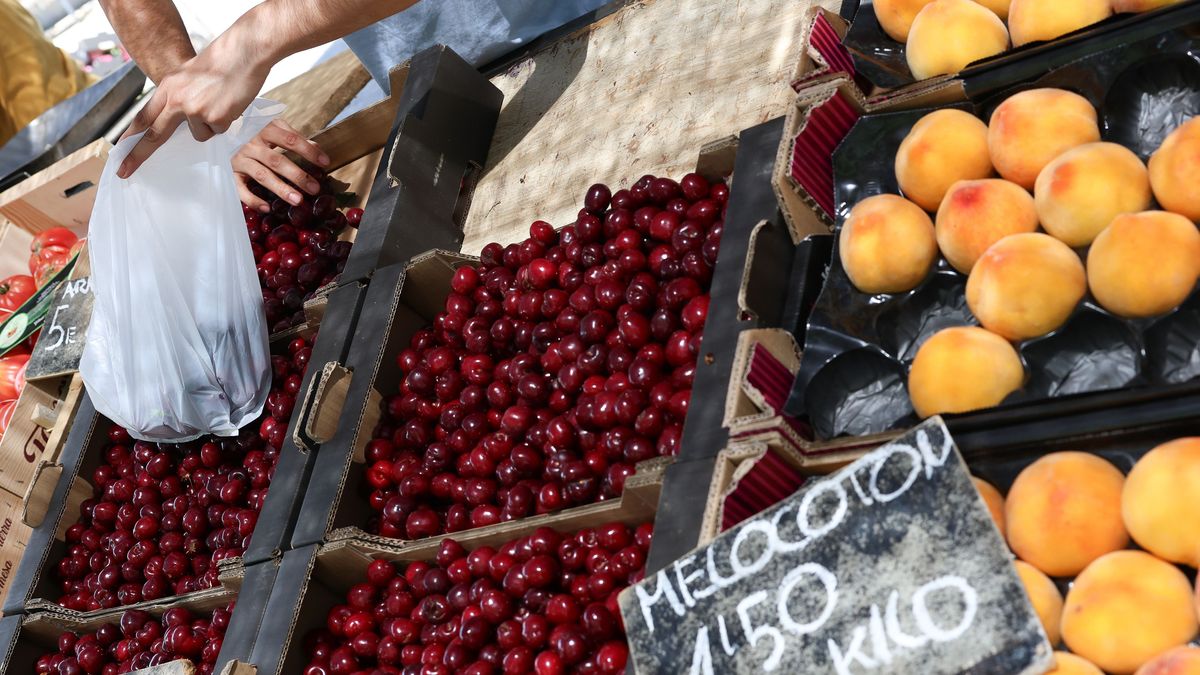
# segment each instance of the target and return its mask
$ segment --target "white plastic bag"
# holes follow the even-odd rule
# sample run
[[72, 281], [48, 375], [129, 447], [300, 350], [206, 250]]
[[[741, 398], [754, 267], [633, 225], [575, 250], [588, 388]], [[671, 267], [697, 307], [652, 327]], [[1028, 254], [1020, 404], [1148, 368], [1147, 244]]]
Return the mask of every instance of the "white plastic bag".
[[283, 105], [259, 99], [224, 133], [202, 143], [193, 139], [185, 123], [128, 179], [116, 178], [116, 170], [141, 135], [123, 139], [111, 153], [102, 174], [89, 227], [89, 248], [94, 306], [79, 370], [96, 409], [141, 440], [182, 442], [209, 433], [230, 437], [261, 414], [270, 385], [271, 364], [262, 296], [231, 167], [233, 154], [284, 109]]

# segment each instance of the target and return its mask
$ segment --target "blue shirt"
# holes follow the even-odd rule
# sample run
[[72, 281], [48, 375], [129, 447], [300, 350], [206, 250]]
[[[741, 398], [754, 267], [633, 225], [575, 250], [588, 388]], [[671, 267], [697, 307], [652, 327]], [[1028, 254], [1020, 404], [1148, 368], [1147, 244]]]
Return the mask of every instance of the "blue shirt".
[[422, 0], [404, 11], [371, 25], [344, 38], [376, 82], [388, 93], [388, 70], [426, 48], [444, 43], [477, 68], [540, 36], [606, 4], [610, 0]]

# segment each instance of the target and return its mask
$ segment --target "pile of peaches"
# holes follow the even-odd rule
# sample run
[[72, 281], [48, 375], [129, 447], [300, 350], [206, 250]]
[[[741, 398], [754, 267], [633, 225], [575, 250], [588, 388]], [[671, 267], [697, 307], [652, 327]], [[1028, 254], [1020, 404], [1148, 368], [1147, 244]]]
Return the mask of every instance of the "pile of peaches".
[[[997, 526], [1016, 556], [1016, 570], [1052, 646], [1069, 651], [1056, 651], [1054, 675], [1194, 675], [1200, 672], [1200, 648], [1187, 645], [1200, 634], [1200, 589], [1194, 590], [1185, 570], [1194, 573], [1200, 559], [1200, 438], [1183, 438], [1158, 445], [1141, 458], [1126, 475], [1102, 457], [1084, 452], [1058, 452], [1045, 455], [1022, 470], [1005, 497], [992, 485], [976, 477], [975, 482]], [[1065, 598], [1051, 577], [1059, 579], [1067, 590]]]
[[1151, 318], [1174, 310], [1192, 293], [1200, 273], [1200, 156], [1200, 118], [1190, 119], [1168, 135], [1146, 165], [1124, 146], [1101, 141], [1096, 111], [1086, 99], [1066, 90], [1042, 88], [1019, 92], [998, 105], [987, 124], [965, 110], [941, 109], [921, 117], [902, 142], [895, 159], [896, 178], [903, 196], [886, 194], [869, 197], [855, 204], [842, 226], [838, 242], [841, 264], [857, 290], [869, 294], [906, 293], [925, 281], [941, 254], [954, 269], [967, 276], [966, 302], [980, 326], [951, 327], [935, 333], [919, 347], [909, 374], [908, 391], [915, 411], [922, 417], [992, 407], [1024, 384], [1024, 366], [1013, 344], [1052, 333], [1065, 323], [1088, 292], [1110, 314], [1127, 319]]
[[914, 78], [920, 80], [939, 75], [956, 73], [972, 62], [1000, 54], [1009, 48], [1039, 41], [1051, 40], [1106, 19], [1113, 13], [1142, 12], [1177, 3], [1182, 0], [873, 0], [873, 7], [880, 26], [889, 37], [905, 44], [906, 61]]

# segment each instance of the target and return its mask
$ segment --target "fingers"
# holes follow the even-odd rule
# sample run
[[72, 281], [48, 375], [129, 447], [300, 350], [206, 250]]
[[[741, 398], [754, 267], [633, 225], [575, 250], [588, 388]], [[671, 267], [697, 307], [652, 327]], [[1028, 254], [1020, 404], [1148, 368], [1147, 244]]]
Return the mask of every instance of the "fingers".
[[331, 160], [316, 143], [306, 138], [287, 123], [278, 119], [273, 121], [259, 134], [259, 138], [271, 145], [292, 151], [315, 165], [322, 167], [327, 167]]
[[[262, 139], [257, 139], [242, 148], [237, 155], [255, 160], [276, 175], [284, 178], [293, 185], [299, 187], [310, 194], [317, 194], [320, 189], [320, 184], [299, 166], [281, 153], [270, 148], [261, 142]], [[280, 194], [281, 197], [288, 198], [284, 195]]]
[[235, 180], [239, 197], [242, 203], [260, 212], [268, 212], [270, 208], [268, 203], [256, 195], [250, 190], [248, 185], [249, 177], [241, 173], [235, 173]]
[[185, 121], [184, 113], [176, 108], [164, 111], [153, 120], [142, 136], [119, 167], [117, 174], [119, 178], [128, 178], [156, 150], [171, 136], [177, 127]]
[[122, 134], [119, 140], [141, 133], [146, 130], [162, 111], [166, 103], [166, 96], [162, 94], [160, 90], [156, 89], [147, 103], [136, 114], [127, 130]]
[[233, 170], [254, 180], [272, 193], [280, 197], [289, 203], [295, 205], [300, 203], [302, 196], [296, 188], [286, 182], [270, 169], [256, 158], [240, 152], [233, 160]]
[[217, 133], [207, 124], [199, 119], [188, 118], [187, 123], [194, 139], [200, 142], [206, 141], [212, 138]]

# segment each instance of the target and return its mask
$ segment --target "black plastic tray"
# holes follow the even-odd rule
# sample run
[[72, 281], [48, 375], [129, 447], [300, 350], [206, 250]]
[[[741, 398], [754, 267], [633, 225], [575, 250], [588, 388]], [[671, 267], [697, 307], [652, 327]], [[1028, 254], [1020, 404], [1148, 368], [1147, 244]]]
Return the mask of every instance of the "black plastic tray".
[[[851, 23], [843, 42], [853, 61], [857, 74], [880, 91], [898, 89], [918, 82], [909, 71], [904, 51], [905, 45], [893, 39], [885, 33], [876, 18], [872, 0], [846, 0], [841, 7], [841, 15]], [[1174, 6], [1147, 13], [1114, 15], [1100, 22], [1077, 30], [1053, 40], [1033, 42], [969, 64], [959, 75], [965, 79], [996, 68], [1004, 68], [1023, 61], [1032, 66], [1042, 65], [1048, 50], [1060, 50], [1066, 47], [1084, 45], [1101, 36], [1124, 32], [1140, 23], [1153, 20], [1159, 15], [1169, 15], [1179, 8]]]
[[[841, 265], [835, 247], [827, 278], [808, 322], [802, 365], [786, 409], [794, 416], [807, 415], [820, 439], [864, 435], [907, 427], [916, 422], [905, 387], [907, 371], [918, 346], [936, 331], [947, 326], [975, 324], [962, 296], [966, 278], [942, 261], [922, 284], [906, 294], [869, 296], [854, 289]], [[986, 88], [987, 95], [957, 106], [987, 119], [996, 105], [1016, 91], [1034, 87], [1056, 87], [1072, 90], [1088, 98], [1099, 111], [1103, 139], [1124, 144], [1145, 159], [1178, 124], [1200, 109], [1200, 60], [1193, 54], [1200, 43], [1200, 4], [1187, 7], [1190, 23], [1092, 54], [1035, 79], [1015, 80], [1011, 86]], [[1022, 389], [1007, 398], [1005, 405], [1128, 388], [1171, 385], [1187, 382], [1200, 375], [1200, 297], [1195, 293], [1180, 309], [1161, 317], [1135, 321], [1118, 319], [1087, 298], [1063, 327], [1050, 335], [1021, 343], [1018, 349], [1031, 375]], [[913, 124], [930, 110], [864, 115], [834, 153], [836, 216], [841, 224], [853, 204], [870, 195], [899, 192], [892, 165], [896, 149]]]

